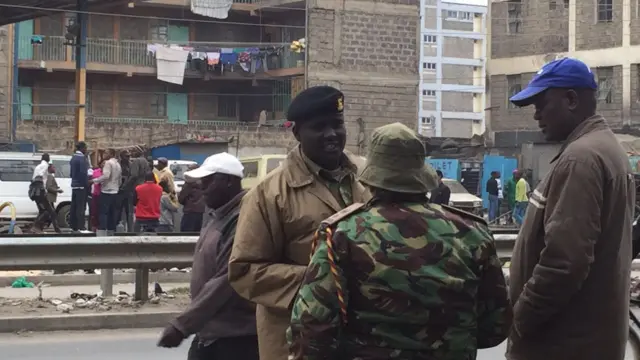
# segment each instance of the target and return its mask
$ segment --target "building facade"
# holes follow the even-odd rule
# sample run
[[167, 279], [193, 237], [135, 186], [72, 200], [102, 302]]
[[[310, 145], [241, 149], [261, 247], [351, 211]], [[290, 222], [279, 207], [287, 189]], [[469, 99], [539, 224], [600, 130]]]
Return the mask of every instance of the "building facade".
[[468, 138], [476, 134], [483, 134], [485, 126], [484, 114], [485, 94], [485, 62], [487, 9], [486, 2], [480, 1], [445, 0], [421, 0], [421, 15], [423, 19], [421, 34], [419, 113], [418, 125], [422, 135], [441, 137]]
[[[332, 0], [235, 0], [227, 18], [222, 20], [193, 14], [183, 0], [148, 0], [135, 3], [134, 7], [109, 8], [111, 14], [89, 14], [87, 49], [86, 138], [91, 147], [122, 146], [136, 144], [155, 146], [192, 139], [230, 140], [230, 149], [240, 149], [239, 156], [285, 152], [296, 144], [290, 132], [281, 127], [290, 101], [301, 90], [308, 86], [327, 84], [341, 89], [345, 95], [345, 117], [348, 130], [347, 148], [361, 153], [365, 151], [368, 136], [374, 128], [398, 120], [416, 129], [419, 73], [419, 25], [418, 0], [350, 0], [339, 2]], [[0, 122], [6, 129], [3, 141], [29, 141], [46, 150], [68, 150], [73, 146], [76, 96], [74, 47], [68, 45], [68, 26], [73, 24], [74, 15], [57, 12], [51, 16], [38, 18], [1, 28], [0, 37], [7, 37], [7, 42], [0, 42], [0, 90], [0, 103]], [[157, 47], [179, 47], [190, 51], [182, 83], [176, 84], [161, 80], [156, 55]], [[206, 53], [226, 51], [237, 58], [248, 52], [259, 61], [246, 67], [236, 63], [223, 68], [208, 65]], [[291, 41], [306, 38], [306, 50], [299, 53], [290, 49]], [[266, 125], [258, 126], [262, 113], [266, 113]], [[14, 68], [13, 53], [18, 55]]]
[[599, 84], [598, 99], [598, 111], [606, 117], [611, 127], [615, 129], [628, 125], [632, 127], [640, 127], [640, 19], [637, 1], [598, 0], [594, 1], [554, 0], [535, 2], [494, 0], [491, 4], [490, 57], [488, 65], [490, 96], [487, 113], [490, 120], [490, 127], [496, 146], [518, 146], [523, 142], [539, 140], [540, 136], [537, 123], [533, 119], [533, 108], [517, 109], [508, 102], [509, 97], [527, 85], [533, 75], [546, 62], [563, 57], [576, 57], [591, 67]]

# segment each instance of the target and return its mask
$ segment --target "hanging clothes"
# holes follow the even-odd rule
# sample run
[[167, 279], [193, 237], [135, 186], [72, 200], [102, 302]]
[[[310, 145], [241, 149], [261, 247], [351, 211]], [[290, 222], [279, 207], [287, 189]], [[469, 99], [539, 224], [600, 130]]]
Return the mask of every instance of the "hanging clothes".
[[163, 81], [175, 84], [182, 85], [183, 83], [186, 64], [189, 55], [189, 51], [185, 51], [184, 49], [176, 48], [158, 47], [156, 51], [157, 75], [157, 79]]
[[226, 19], [231, 8], [233, 4], [233, 0], [191, 0], [191, 11], [195, 14], [201, 15], [203, 16], [221, 19]]

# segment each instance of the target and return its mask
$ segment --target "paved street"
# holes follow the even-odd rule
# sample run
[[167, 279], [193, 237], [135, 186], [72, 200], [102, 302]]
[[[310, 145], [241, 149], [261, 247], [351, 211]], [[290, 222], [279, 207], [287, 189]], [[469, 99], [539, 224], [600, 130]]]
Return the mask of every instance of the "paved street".
[[[136, 360], [143, 359], [166, 360], [185, 360], [190, 340], [185, 341], [181, 348], [174, 350], [160, 349], [155, 344], [162, 329], [146, 329], [142, 330], [127, 330], [101, 331], [77, 333], [72, 332], [46, 333], [37, 333], [22, 335], [4, 334], [0, 335], [0, 352], [3, 360], [115, 360]], [[505, 349], [499, 348], [483, 351], [477, 360], [501, 360]]]
[[[152, 359], [157, 360], [185, 360], [190, 340], [185, 341], [181, 348], [173, 350], [157, 348], [155, 344], [162, 329], [143, 329], [127, 330], [122, 330], [86, 332], [78, 333], [71, 332], [45, 333], [36, 333], [23, 335], [5, 334], [0, 334], [0, 353], [3, 360], [126, 360]], [[496, 348], [481, 351], [477, 360], [504, 360], [504, 345]]]

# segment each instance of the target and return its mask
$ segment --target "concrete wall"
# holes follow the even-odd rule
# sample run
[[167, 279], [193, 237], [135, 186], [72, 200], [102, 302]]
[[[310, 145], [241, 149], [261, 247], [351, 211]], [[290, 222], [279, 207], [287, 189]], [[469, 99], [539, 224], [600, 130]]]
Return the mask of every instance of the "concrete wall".
[[[380, 1], [356, 0], [335, 1], [331, 0], [311, 0], [309, 4], [308, 55], [308, 86], [327, 84], [340, 89], [345, 95], [345, 117], [348, 129], [347, 147], [356, 151], [358, 135], [362, 130], [367, 136], [375, 127], [398, 121], [416, 130], [418, 102], [417, 92], [418, 78], [418, 0]], [[357, 126], [355, 121], [362, 118], [364, 130]]]
[[[200, 136], [217, 140], [232, 140], [229, 146], [231, 153], [235, 153], [239, 144], [239, 152], [245, 156], [258, 154], [266, 149], [270, 153], [282, 153], [295, 146], [296, 142], [290, 131], [282, 129], [260, 129], [243, 127], [239, 129], [234, 127], [200, 128], [193, 126], [162, 124], [132, 124], [102, 123], [88, 122], [86, 129], [86, 141], [94, 148], [117, 147], [135, 144], [160, 145], [193, 139]], [[20, 121], [17, 130], [18, 138], [35, 142], [40, 149], [64, 151], [70, 151], [73, 146], [74, 131], [71, 116], [67, 119], [59, 121]]]

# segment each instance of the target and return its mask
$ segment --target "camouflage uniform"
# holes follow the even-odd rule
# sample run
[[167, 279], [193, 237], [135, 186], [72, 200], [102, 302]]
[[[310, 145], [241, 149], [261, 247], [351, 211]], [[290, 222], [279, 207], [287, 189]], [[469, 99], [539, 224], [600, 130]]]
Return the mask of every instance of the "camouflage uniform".
[[[367, 204], [354, 204], [323, 222], [333, 234], [329, 241], [319, 241], [292, 309], [291, 326], [287, 334], [290, 346], [290, 359], [332, 359], [471, 360], [476, 358], [477, 349], [496, 346], [506, 338], [511, 322], [511, 311], [508, 303], [505, 282], [493, 239], [483, 219], [453, 208], [418, 202], [392, 203], [379, 201], [375, 198]], [[372, 187], [402, 193], [422, 194], [437, 184], [432, 170], [424, 165], [424, 148], [413, 132], [402, 124], [390, 124], [374, 131], [367, 164], [359, 180]], [[338, 295], [340, 288], [343, 300], [342, 307]], [[346, 317], [341, 315], [341, 309], [346, 309]]]

